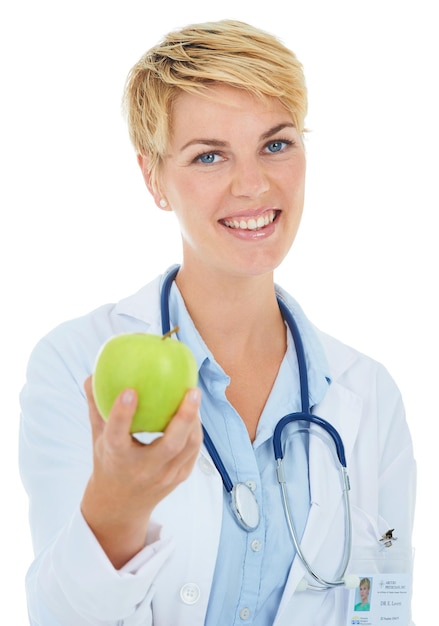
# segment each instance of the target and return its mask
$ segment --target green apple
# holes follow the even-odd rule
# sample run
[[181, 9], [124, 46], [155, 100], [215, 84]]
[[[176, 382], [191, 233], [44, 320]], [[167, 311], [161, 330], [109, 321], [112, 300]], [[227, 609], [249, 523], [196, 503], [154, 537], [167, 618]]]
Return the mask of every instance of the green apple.
[[183, 343], [170, 337], [177, 328], [163, 336], [144, 333], [127, 333], [114, 336], [103, 345], [96, 360], [93, 377], [93, 394], [98, 410], [106, 421], [117, 396], [126, 388], [135, 389], [138, 395], [138, 405], [131, 424], [131, 433], [144, 432], [162, 432], [176, 412], [187, 390], [197, 385], [198, 377], [196, 362], [191, 350]]

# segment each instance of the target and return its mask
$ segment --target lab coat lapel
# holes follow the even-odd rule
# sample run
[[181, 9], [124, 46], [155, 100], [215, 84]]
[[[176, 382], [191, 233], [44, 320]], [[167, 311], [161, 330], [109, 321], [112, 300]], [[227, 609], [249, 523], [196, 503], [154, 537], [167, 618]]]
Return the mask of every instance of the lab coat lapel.
[[[331, 455], [326, 453], [322, 454], [323, 443], [319, 427], [311, 425], [315, 434], [310, 436], [309, 451], [309, 470], [311, 505], [301, 544], [304, 555], [317, 572], [332, 579], [335, 569], [340, 561], [344, 540], [334, 529], [343, 528], [344, 518], [344, 507], [340, 485], [339, 471]], [[334, 381], [322, 402], [313, 409], [313, 413], [327, 420], [337, 429], [343, 441], [349, 473], [349, 460], [358, 432], [362, 408], [362, 400], [342, 385]], [[293, 597], [297, 586], [305, 576], [308, 581], [310, 576], [297, 555], [293, 562], [274, 626], [283, 624], [282, 616], [287, 606], [296, 599], [302, 598], [302, 605], [305, 597], [311, 597], [313, 610], [321, 597], [322, 602], [326, 594], [311, 592], [299, 592]], [[288, 610], [288, 616], [292, 614]]]
[[161, 334], [160, 292], [163, 276], [157, 276], [154, 280], [143, 287], [136, 293], [119, 301], [115, 306], [114, 312], [118, 315], [135, 319], [145, 327], [141, 332], [147, 332]]

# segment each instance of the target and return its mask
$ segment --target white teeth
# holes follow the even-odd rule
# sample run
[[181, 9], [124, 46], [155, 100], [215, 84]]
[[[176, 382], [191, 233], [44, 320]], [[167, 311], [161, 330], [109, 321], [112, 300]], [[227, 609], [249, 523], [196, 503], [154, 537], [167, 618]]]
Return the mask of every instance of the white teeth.
[[247, 220], [243, 219], [244, 218], [229, 220], [224, 220], [224, 224], [230, 228], [234, 229], [251, 230], [255, 230], [260, 229], [269, 224], [273, 222], [276, 216], [276, 211], [271, 211], [264, 216], [261, 216], [257, 218], [252, 217]]

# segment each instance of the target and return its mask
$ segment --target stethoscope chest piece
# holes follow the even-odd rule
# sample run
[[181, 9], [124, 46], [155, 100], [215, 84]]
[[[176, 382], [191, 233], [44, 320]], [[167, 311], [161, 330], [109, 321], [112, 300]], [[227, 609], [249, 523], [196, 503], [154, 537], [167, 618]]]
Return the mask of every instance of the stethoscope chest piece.
[[234, 485], [231, 491], [231, 507], [239, 523], [245, 530], [250, 531], [254, 530], [258, 527], [260, 519], [259, 506], [255, 496], [250, 487], [245, 483], [240, 482]]

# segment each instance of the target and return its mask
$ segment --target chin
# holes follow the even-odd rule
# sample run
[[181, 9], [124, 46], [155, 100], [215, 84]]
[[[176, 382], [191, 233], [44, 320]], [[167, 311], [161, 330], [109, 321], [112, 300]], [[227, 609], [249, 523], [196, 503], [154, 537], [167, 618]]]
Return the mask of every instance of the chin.
[[272, 274], [280, 266], [286, 255], [283, 255], [280, 259], [276, 254], [276, 258], [251, 258], [251, 254], [247, 257], [236, 262], [234, 266], [234, 273], [238, 276], [257, 277]]

